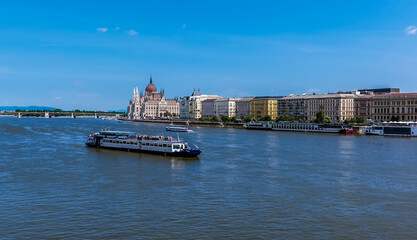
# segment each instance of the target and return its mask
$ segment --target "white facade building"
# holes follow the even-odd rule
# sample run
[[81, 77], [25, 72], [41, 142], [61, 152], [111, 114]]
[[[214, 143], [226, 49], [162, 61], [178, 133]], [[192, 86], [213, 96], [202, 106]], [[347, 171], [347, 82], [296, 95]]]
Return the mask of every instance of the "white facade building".
[[304, 97], [304, 113], [306, 120], [310, 121], [314, 117], [315, 117], [317, 112], [321, 110], [323, 111], [325, 115], [329, 116], [333, 122], [338, 122], [355, 117], [354, 104], [354, 99], [360, 95], [348, 93], [338, 93], [336, 94], [331, 94], [309, 95]]
[[133, 96], [131, 100], [127, 109], [128, 114], [128, 119], [134, 120], [137, 119], [145, 119], [166, 118], [174, 115], [179, 116], [179, 103], [177, 100], [173, 99], [170, 100], [165, 98], [164, 91], [158, 92], [156, 87], [152, 84], [152, 76], [148, 85], [145, 90], [145, 94], [139, 94], [138, 87], [135, 87], [133, 91]]
[[218, 99], [214, 101], [214, 115], [215, 115], [220, 118], [221, 118], [221, 116], [235, 117], [236, 115], [236, 101], [240, 99], [238, 98], [221, 98], [223, 99]]
[[199, 88], [198, 90], [194, 89], [193, 93], [189, 96], [183, 97], [180, 98], [180, 118], [185, 119], [198, 119], [202, 117], [202, 102], [208, 99], [219, 99], [222, 97], [215, 95], [201, 95]]

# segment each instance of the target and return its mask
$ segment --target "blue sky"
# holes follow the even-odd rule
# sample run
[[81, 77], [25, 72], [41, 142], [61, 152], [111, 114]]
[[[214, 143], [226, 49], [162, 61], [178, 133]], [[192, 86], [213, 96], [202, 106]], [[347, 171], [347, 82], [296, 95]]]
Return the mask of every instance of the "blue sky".
[[316, 92], [323, 93], [362, 88], [389, 87], [400, 87], [403, 92], [417, 92], [417, 1], [357, 1], [12, 1], [3, 1], [0, 7], [0, 105], [43, 105], [69, 109], [109, 110], [126, 108], [131, 97], [133, 85], [137, 85], [143, 90], [147, 84], [151, 73], [157, 88], [163, 87], [168, 97], [189, 95], [194, 88], [200, 88], [203, 94], [216, 94], [226, 97], [299, 94]]

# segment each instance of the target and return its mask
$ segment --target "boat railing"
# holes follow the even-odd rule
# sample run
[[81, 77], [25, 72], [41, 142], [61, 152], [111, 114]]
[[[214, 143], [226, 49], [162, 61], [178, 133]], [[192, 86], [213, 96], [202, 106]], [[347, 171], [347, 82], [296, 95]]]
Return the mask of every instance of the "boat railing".
[[146, 140], [163, 141], [172, 141], [175, 139], [171, 136], [158, 136], [150, 135], [152, 136], [146, 135], [137, 135], [136, 138], [140, 140]]

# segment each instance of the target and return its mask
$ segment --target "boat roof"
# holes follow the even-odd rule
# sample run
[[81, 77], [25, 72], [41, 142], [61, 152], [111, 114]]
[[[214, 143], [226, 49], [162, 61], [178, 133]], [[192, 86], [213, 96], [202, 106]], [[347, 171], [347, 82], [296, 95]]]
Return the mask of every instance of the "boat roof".
[[103, 130], [99, 132], [102, 133], [107, 133], [122, 134], [130, 134], [130, 132], [126, 131], [115, 131], [107, 130]]

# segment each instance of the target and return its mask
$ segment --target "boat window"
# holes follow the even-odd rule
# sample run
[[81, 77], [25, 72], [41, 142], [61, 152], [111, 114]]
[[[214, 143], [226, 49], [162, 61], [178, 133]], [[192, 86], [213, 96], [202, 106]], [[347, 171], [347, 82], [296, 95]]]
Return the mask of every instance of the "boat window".
[[173, 144], [173, 149], [180, 149], [180, 145], [176, 144], [174, 146]]

